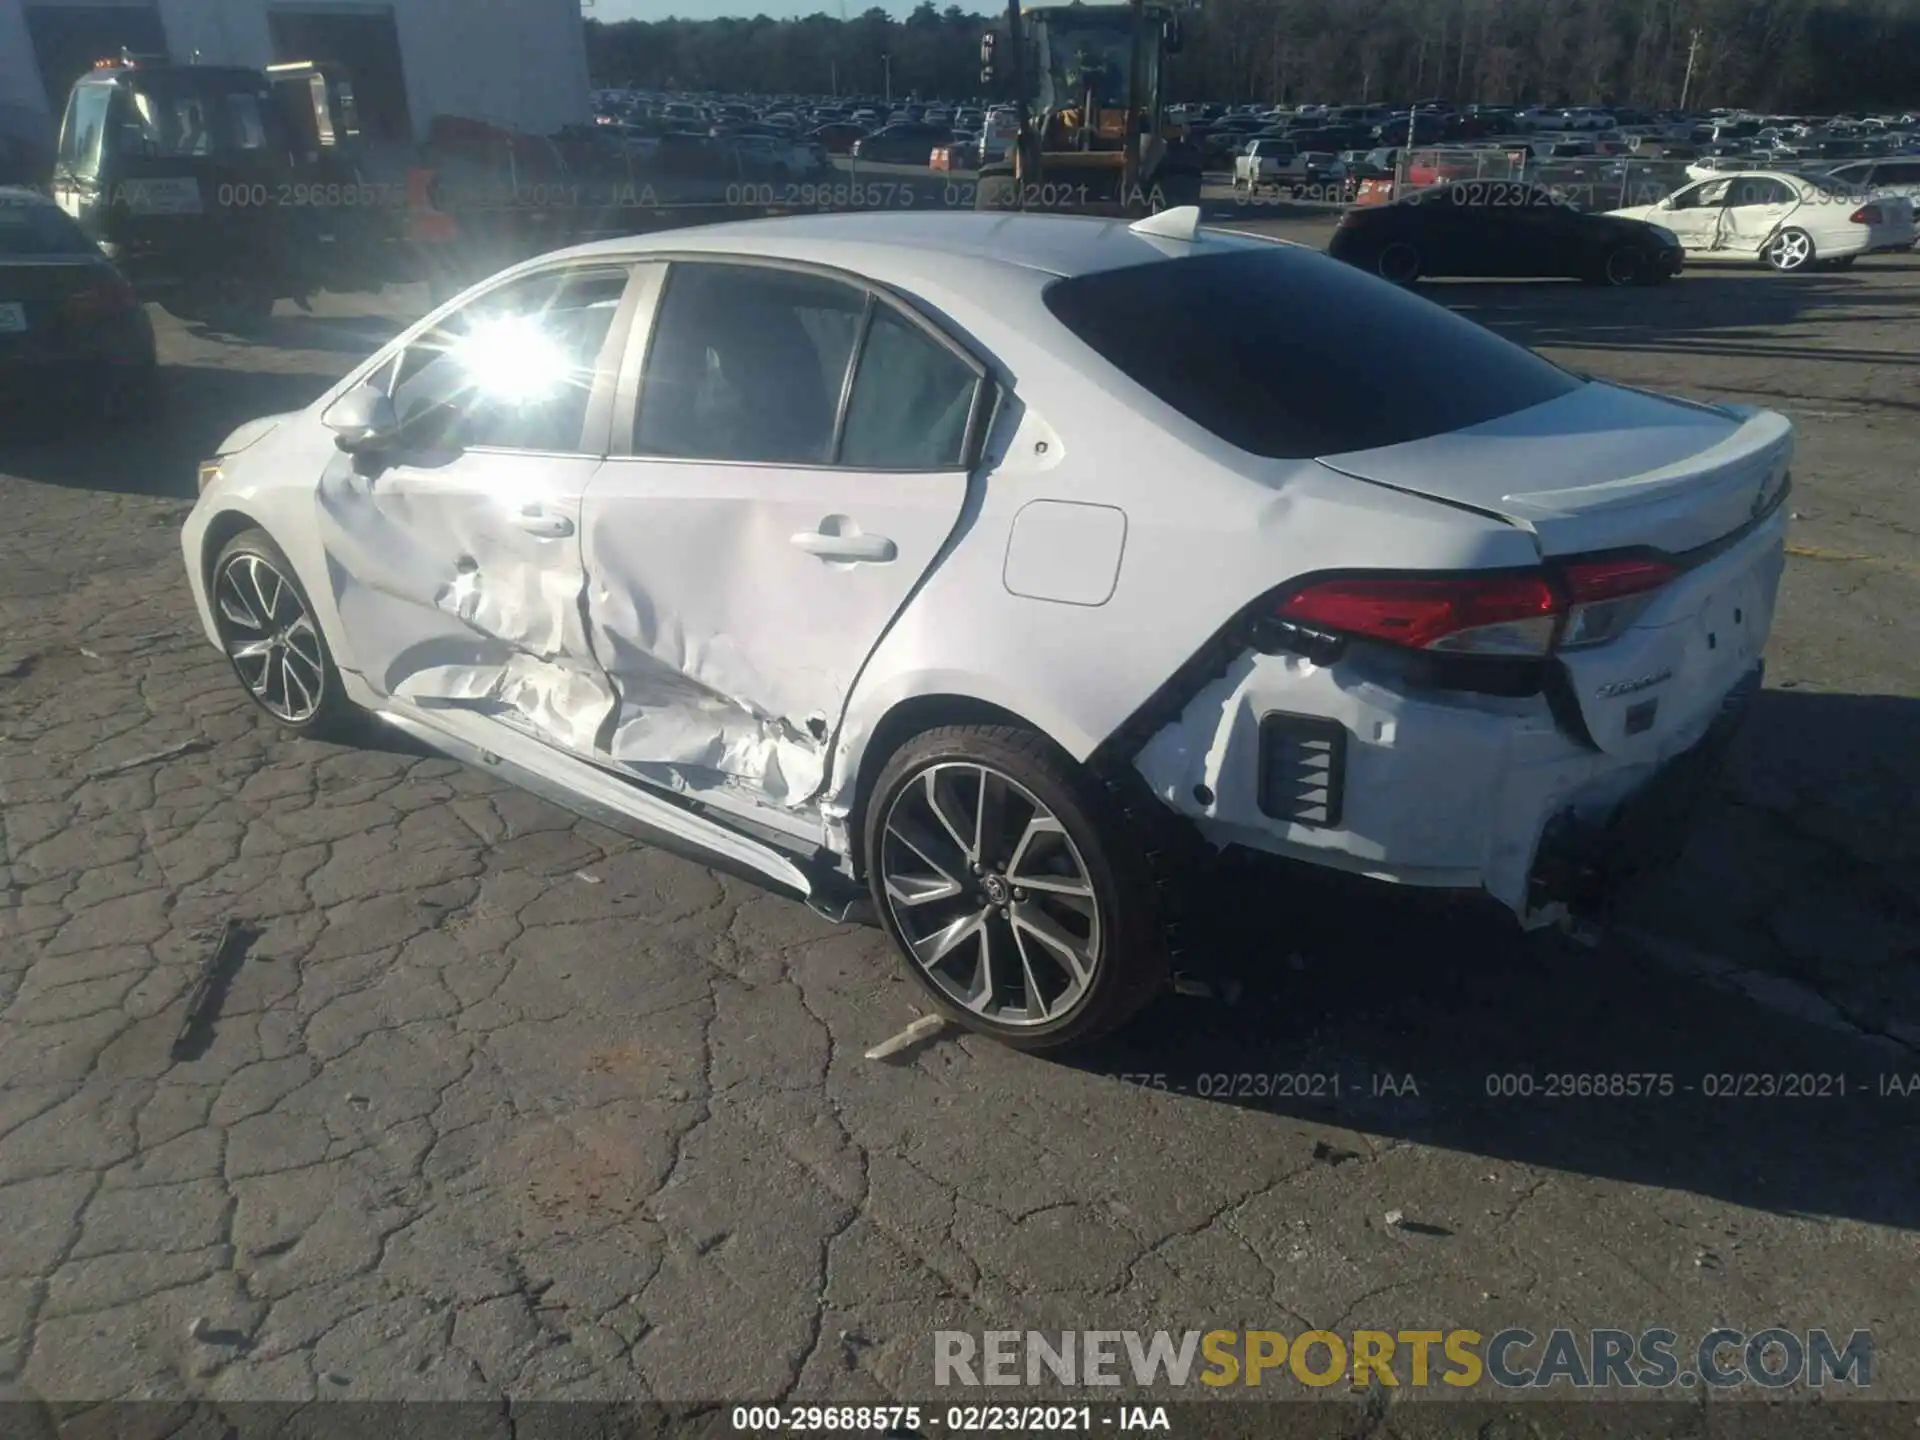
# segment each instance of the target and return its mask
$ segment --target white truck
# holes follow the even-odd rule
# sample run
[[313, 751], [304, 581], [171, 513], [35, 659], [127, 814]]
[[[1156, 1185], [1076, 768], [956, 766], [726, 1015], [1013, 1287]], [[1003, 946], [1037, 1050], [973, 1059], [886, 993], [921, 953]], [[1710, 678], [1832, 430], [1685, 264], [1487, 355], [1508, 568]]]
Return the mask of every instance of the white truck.
[[1271, 138], [1259, 138], [1250, 141], [1235, 158], [1233, 184], [1236, 191], [1252, 191], [1262, 186], [1278, 182], [1298, 153], [1298, 147], [1293, 141]]

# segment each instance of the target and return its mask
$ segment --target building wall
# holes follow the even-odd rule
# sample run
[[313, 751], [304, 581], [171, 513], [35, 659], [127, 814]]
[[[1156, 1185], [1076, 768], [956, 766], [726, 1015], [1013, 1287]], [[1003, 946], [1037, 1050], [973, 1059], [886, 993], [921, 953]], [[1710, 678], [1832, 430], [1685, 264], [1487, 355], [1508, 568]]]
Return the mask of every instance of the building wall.
[[45, 115], [49, 106], [39, 74], [21, 0], [0, 0], [0, 107], [18, 107]]
[[[407, 80], [408, 104], [417, 137], [423, 140], [434, 115], [445, 113], [495, 121], [543, 134], [590, 117], [584, 31], [579, 0], [390, 0]], [[197, 49], [202, 62], [263, 66], [274, 59], [267, 17], [269, 6], [306, 12], [365, 11], [382, 7], [350, 0], [155, 0], [174, 59], [186, 63]], [[0, 108], [12, 103], [45, 113], [57, 112], [65, 97], [44, 95], [24, 21], [26, 4], [60, 5], [68, 0], [0, 0]]]

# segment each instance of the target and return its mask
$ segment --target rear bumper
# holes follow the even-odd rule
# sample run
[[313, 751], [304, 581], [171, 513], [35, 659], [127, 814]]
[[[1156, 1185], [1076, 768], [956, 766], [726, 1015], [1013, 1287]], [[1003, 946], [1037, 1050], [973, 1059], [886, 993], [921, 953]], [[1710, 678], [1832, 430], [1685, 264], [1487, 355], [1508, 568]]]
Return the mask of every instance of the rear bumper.
[[1560, 904], [1576, 915], [1602, 910], [1637, 881], [1677, 861], [1703, 808], [1715, 792], [1729, 750], [1762, 684], [1763, 664], [1750, 672], [1722, 701], [1720, 710], [1698, 741], [1660, 766], [1636, 789], [1606, 811], [1584, 815], [1570, 806], [1554, 814], [1544, 827], [1528, 882], [1528, 909], [1538, 913]]
[[1693, 808], [1711, 791], [1715, 769], [1759, 676], [1756, 670], [1658, 752], [1636, 759], [1600, 751], [1566, 733], [1544, 695], [1509, 698], [1418, 689], [1351, 656], [1324, 666], [1296, 656], [1247, 653], [1147, 742], [1133, 762], [1155, 795], [1214, 848], [1251, 850], [1395, 885], [1486, 894], [1530, 928], [1594, 909], [1684, 840]]

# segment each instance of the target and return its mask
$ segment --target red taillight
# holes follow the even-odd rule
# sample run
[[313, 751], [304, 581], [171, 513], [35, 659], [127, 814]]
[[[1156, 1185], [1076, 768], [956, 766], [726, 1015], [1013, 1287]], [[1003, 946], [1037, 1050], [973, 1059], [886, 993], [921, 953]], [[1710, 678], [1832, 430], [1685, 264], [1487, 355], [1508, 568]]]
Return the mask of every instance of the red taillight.
[[117, 276], [98, 282], [88, 289], [68, 297], [66, 308], [69, 314], [79, 319], [101, 319], [125, 314], [136, 308], [139, 302], [132, 286], [123, 278]]
[[1484, 654], [1543, 656], [1550, 650], [1561, 612], [1560, 601], [1542, 573], [1527, 571], [1496, 575], [1419, 578], [1351, 578], [1322, 581], [1291, 594], [1276, 610], [1280, 618], [1306, 627], [1413, 648]]
[[1855, 211], [1849, 218], [1851, 223], [1873, 226], [1884, 223], [1882, 208], [1876, 204], [1868, 204]]
[[1316, 582], [1290, 594], [1276, 607], [1276, 618], [1313, 630], [1416, 649], [1485, 656], [1544, 657], [1554, 650], [1596, 645], [1616, 637], [1640, 615], [1678, 571], [1671, 563], [1651, 558], [1618, 558], [1570, 562], [1550, 573], [1533, 570], [1462, 576], [1352, 577]]
[[1612, 600], [1655, 590], [1669, 582], [1677, 573], [1676, 567], [1662, 560], [1646, 558], [1574, 562], [1562, 568], [1562, 574], [1569, 598], [1575, 605]]
[[1624, 631], [1647, 607], [1659, 591], [1680, 572], [1673, 564], [1654, 558], [1620, 558], [1571, 562], [1559, 572], [1570, 604], [1559, 647], [1578, 648], [1604, 643]]

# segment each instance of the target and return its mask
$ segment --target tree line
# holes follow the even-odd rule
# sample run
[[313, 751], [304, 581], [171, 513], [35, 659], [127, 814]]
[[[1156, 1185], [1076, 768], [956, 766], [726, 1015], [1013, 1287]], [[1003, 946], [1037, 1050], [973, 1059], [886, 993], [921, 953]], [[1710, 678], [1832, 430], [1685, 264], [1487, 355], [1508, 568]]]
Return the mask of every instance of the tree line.
[[[1187, 19], [1185, 49], [1171, 64], [1169, 89], [1174, 98], [1290, 104], [1443, 98], [1459, 103], [1563, 104], [1606, 103], [1662, 108], [1744, 106], [1777, 111], [1847, 111], [1920, 108], [1920, 0], [1210, 0]], [[599, 84], [732, 93], [867, 94], [957, 99], [981, 96], [977, 48], [990, 17], [925, 0], [900, 22], [878, 7], [854, 16], [587, 22], [590, 65]]]

